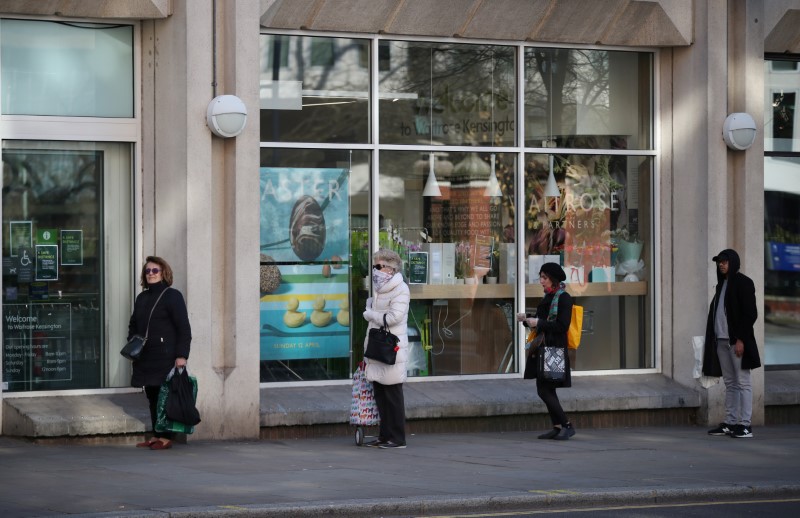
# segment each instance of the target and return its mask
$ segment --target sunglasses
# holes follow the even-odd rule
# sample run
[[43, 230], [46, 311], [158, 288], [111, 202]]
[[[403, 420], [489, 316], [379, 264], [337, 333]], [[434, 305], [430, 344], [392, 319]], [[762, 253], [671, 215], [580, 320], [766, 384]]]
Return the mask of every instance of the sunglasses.
[[381, 270], [385, 268], [392, 268], [388, 265], [378, 264], [374, 264], [376, 265], [373, 265], [373, 269], [377, 270]]
[[145, 271], [146, 274], [158, 274], [161, 270], [158, 268], [146, 268]]

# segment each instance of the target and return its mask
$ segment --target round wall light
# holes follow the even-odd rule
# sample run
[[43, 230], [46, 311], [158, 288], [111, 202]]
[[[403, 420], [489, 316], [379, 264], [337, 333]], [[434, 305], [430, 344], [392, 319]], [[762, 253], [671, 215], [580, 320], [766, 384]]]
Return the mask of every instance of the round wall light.
[[208, 106], [207, 113], [207, 124], [210, 130], [216, 135], [224, 138], [235, 137], [242, 133], [245, 127], [247, 119], [247, 111], [244, 102], [234, 95], [222, 95], [214, 98]]
[[746, 113], [731, 113], [725, 120], [723, 126], [723, 139], [728, 147], [735, 150], [746, 150], [754, 143], [756, 135], [756, 123], [752, 116]]

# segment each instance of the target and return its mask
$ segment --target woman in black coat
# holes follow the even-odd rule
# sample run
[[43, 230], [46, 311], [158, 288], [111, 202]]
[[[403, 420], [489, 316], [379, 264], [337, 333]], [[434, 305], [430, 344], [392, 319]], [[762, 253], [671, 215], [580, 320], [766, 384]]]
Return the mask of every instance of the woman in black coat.
[[135, 446], [157, 450], [171, 448], [173, 436], [172, 432], [156, 432], [157, 404], [160, 387], [173, 367], [177, 368], [185, 367], [190, 353], [191, 332], [187, 309], [183, 296], [178, 290], [170, 287], [173, 282], [173, 272], [168, 263], [160, 257], [148, 256], [142, 269], [140, 283], [144, 290], [137, 296], [129, 325], [128, 339], [137, 334], [143, 336], [147, 335], [147, 341], [139, 359], [133, 362], [133, 369], [131, 385], [135, 387], [143, 387], [148, 399], [154, 437]]
[[[544, 343], [551, 347], [559, 347], [564, 349], [565, 367], [565, 375], [563, 381], [551, 381], [536, 375], [537, 393], [547, 407], [553, 426], [552, 430], [538, 436], [539, 439], [547, 439], [566, 440], [575, 435], [575, 429], [567, 417], [556, 394], [557, 387], [571, 387], [571, 364], [568, 353], [567, 334], [571, 321], [573, 299], [564, 289], [566, 276], [561, 266], [555, 263], [545, 263], [540, 270], [540, 282], [544, 290], [545, 296], [537, 307], [535, 316], [531, 317], [523, 313], [517, 315], [517, 319], [527, 326], [536, 328], [538, 335], [544, 334]], [[535, 365], [537, 360], [537, 356], [541, 351], [541, 345], [527, 360]], [[551, 304], [558, 293], [557, 312], [551, 317]]]

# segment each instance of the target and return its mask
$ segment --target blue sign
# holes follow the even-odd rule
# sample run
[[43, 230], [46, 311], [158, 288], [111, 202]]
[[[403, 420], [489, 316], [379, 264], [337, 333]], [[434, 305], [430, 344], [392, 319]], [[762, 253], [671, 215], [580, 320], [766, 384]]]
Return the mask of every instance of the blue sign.
[[800, 272], [800, 244], [793, 244], [774, 242], [768, 242], [767, 269], [773, 270], [795, 272]]

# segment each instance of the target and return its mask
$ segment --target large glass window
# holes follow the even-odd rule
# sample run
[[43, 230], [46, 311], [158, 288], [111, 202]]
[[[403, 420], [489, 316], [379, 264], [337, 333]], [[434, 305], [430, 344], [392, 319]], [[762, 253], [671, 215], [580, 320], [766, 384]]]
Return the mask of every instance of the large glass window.
[[382, 56], [389, 56], [385, 66], [379, 72], [380, 143], [389, 144], [515, 145], [515, 112], [516, 102], [515, 53], [512, 47], [396, 41], [381, 41], [380, 46]]
[[528, 154], [525, 166], [525, 209], [524, 214], [525, 242], [522, 252], [525, 256], [526, 311], [533, 313], [543, 294], [537, 277], [542, 262], [555, 262], [561, 264], [567, 276], [568, 290], [584, 308], [584, 333], [578, 361], [574, 367], [578, 370], [605, 370], [654, 367], [650, 317], [647, 311], [653, 256], [650, 246], [651, 210], [650, 198], [653, 162], [650, 157], [610, 155], [546, 155]]
[[2, 298], [3, 326], [3, 390], [26, 391], [128, 386], [130, 378], [130, 363], [119, 356], [119, 345], [126, 335], [132, 296], [131, 180], [131, 144], [18, 141], [3, 141], [2, 245], [3, 265]]
[[134, 114], [133, 26], [100, 24], [79, 22], [2, 19], [0, 23], [0, 63], [2, 87], [2, 114], [10, 115], [78, 116], [132, 118]]
[[260, 83], [260, 127], [262, 141], [336, 143], [364, 143], [369, 141], [369, 106], [368, 101], [370, 80], [368, 70], [369, 42], [362, 39], [261, 35]]
[[765, 152], [785, 152], [800, 153], [800, 112], [797, 108], [800, 97], [800, 62], [789, 60], [766, 60], [765, 65], [765, 120], [764, 128]]
[[260, 175], [261, 194], [260, 215], [260, 308], [261, 320], [260, 361], [262, 382], [343, 379], [350, 375], [351, 350], [363, 351], [366, 323], [361, 316], [368, 293], [367, 277], [371, 266], [368, 237], [370, 169], [369, 153], [364, 151], [297, 149], [262, 149]]
[[800, 368], [800, 122], [797, 104], [800, 93], [800, 59], [782, 59], [765, 61], [765, 160], [764, 164], [765, 214], [764, 230], [765, 248], [764, 302], [765, 336], [765, 365], [769, 368]]
[[[409, 316], [410, 377], [519, 373], [521, 344], [513, 312], [535, 307], [543, 295], [537, 278], [539, 261], [558, 261], [571, 276], [570, 290], [586, 308], [583, 347], [577, 367], [581, 370], [648, 369], [656, 367], [652, 317], [652, 201], [654, 180], [652, 53], [528, 48], [521, 46], [377, 40], [377, 70], [371, 70], [366, 42], [342, 38], [262, 37], [262, 275], [270, 267], [278, 281], [267, 292], [262, 285], [262, 381], [309, 380], [346, 377], [361, 358], [365, 323], [359, 314], [369, 293], [368, 267], [373, 245], [395, 249], [403, 257], [412, 300]], [[315, 310], [339, 315], [346, 283], [349, 288], [350, 352], [341, 345], [319, 344], [309, 320]], [[379, 87], [363, 99], [352, 93], [335, 102], [327, 97], [321, 113], [306, 111], [312, 89], [305, 78], [311, 69], [327, 72], [326, 81], [350, 75], [350, 91], [368, 92], [370, 80]], [[325, 202], [323, 184], [349, 177], [350, 213], [339, 219], [350, 224], [349, 250], [332, 251], [330, 214], [337, 212], [333, 200]], [[309, 224], [309, 251], [291, 244], [292, 221], [300, 199], [317, 223]], [[339, 110], [350, 110], [344, 119], [358, 135], [363, 128], [363, 152], [329, 145], [340, 141]], [[377, 109], [377, 143], [367, 139], [369, 108]], [[350, 279], [335, 281], [339, 260], [348, 263]], [[523, 100], [525, 142], [521, 142], [517, 108]], [[284, 317], [297, 320], [298, 327], [273, 329]], [[288, 141], [303, 142], [303, 149], [280, 149]], [[318, 282], [313, 292], [293, 282]], [[361, 50], [345, 57], [342, 51], [363, 43]], [[345, 329], [324, 327], [327, 338]], [[320, 291], [342, 281], [335, 294]], [[292, 95], [274, 92], [285, 87], [298, 89]], [[357, 121], [347, 118], [363, 108]]]
[[[513, 209], [516, 155], [500, 153], [454, 152], [420, 153], [412, 151], [385, 151], [380, 153], [380, 245], [397, 250], [407, 262], [412, 301], [409, 317], [410, 369], [416, 375], [446, 375], [514, 372], [516, 355], [514, 344], [513, 303], [516, 274]], [[438, 193], [430, 192], [431, 182], [437, 182]]]
[[635, 52], [547, 48], [526, 48], [525, 53], [525, 145], [532, 147], [645, 150], [652, 148], [652, 54]]

